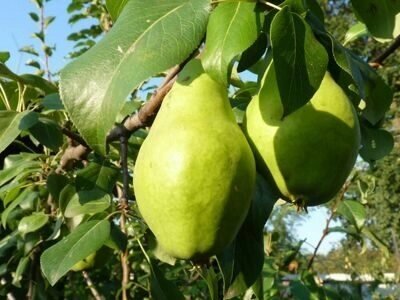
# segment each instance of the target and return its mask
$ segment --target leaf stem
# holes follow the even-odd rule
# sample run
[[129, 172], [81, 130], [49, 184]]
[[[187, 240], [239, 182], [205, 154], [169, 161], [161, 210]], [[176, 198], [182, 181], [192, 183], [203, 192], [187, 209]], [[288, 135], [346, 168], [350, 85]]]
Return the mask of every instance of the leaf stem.
[[0, 82], [0, 89], [3, 102], [7, 110], [11, 110], [11, 106], [10, 105], [9, 100], [2, 84]]
[[270, 7], [278, 10], [282, 10], [283, 9], [279, 6], [267, 1], [263, 1], [261, 0], [260, 2]]

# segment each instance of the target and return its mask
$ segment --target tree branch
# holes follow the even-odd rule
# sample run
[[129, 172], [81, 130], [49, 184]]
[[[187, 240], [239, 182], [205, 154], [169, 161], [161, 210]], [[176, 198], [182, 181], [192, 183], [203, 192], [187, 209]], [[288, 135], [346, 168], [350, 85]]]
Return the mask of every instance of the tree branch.
[[329, 232], [329, 226], [336, 212], [336, 210], [339, 204], [343, 201], [344, 197], [345, 194], [354, 178], [353, 176], [351, 179], [346, 182], [342, 188], [340, 195], [338, 197], [334, 203], [331, 209], [331, 213], [326, 222], [326, 224], [321, 237], [314, 250], [313, 254], [310, 259], [308, 263], [307, 269], [310, 270], [317, 255], [317, 253], [324, 239], [328, 236]]
[[93, 296], [96, 300], [102, 300], [105, 298], [101, 296], [94, 285], [87, 271], [83, 270], [82, 273], [83, 276], [86, 282], [86, 283], [90, 290]]
[[383, 65], [383, 62], [400, 47], [400, 35], [396, 37], [396, 38], [390, 46], [384, 51], [379, 55], [370, 61], [370, 63], [369, 63], [372, 67], [377, 68]]

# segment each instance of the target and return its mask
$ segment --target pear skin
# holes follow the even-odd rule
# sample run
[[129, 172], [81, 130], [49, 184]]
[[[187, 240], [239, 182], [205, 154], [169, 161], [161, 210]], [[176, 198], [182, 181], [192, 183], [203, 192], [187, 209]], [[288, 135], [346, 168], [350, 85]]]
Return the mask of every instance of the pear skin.
[[255, 164], [253, 155], [246, 139], [236, 122], [228, 100], [227, 90], [205, 73], [199, 60], [192, 60], [180, 73], [177, 81], [165, 99], [146, 139], [140, 149], [134, 169], [134, 189], [139, 210], [163, 249], [173, 257], [184, 259], [202, 259], [218, 253], [233, 241], [248, 212], [255, 182]]
[[326, 73], [320, 86], [310, 101], [304, 106], [283, 118], [283, 109], [279, 94], [276, 87], [276, 80], [273, 62], [268, 69], [265, 83], [259, 94], [252, 99], [246, 111], [244, 126], [244, 130], [255, 154], [257, 161], [265, 176], [273, 181], [284, 199], [302, 206], [311, 206], [321, 204], [328, 201], [338, 193], [352, 169], [355, 163], [360, 145], [360, 130], [357, 116], [354, 107], [342, 89], [332, 78], [330, 74]]

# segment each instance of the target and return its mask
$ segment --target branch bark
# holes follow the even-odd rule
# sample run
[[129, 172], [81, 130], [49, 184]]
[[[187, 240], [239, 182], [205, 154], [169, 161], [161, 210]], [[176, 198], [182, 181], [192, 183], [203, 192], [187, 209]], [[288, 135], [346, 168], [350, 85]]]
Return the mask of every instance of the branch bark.
[[400, 35], [396, 37], [396, 38], [390, 46], [384, 51], [379, 55], [370, 61], [370, 65], [375, 68], [382, 66], [384, 61], [400, 47]]
[[82, 273], [83, 276], [86, 282], [86, 283], [90, 290], [93, 296], [96, 300], [102, 300], [105, 298], [101, 296], [94, 285], [87, 271], [83, 270]]

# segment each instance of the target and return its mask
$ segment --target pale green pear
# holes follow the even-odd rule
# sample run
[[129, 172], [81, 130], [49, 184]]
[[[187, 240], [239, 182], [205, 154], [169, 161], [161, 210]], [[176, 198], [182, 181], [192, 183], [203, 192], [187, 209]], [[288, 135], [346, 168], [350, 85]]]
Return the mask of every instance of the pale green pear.
[[71, 269], [71, 270], [76, 272], [92, 268], [94, 265], [95, 264], [96, 252], [91, 253], [89, 256], [75, 264]]
[[235, 237], [248, 212], [255, 182], [255, 164], [253, 155], [244, 135], [236, 123], [228, 100], [226, 88], [213, 80], [204, 71], [199, 60], [192, 60], [180, 74], [177, 81], [165, 99], [146, 139], [140, 149], [134, 169], [134, 189], [139, 210], [163, 249], [173, 257], [185, 259], [201, 259], [221, 252]]
[[304, 106], [287, 116], [283, 117], [283, 107], [276, 86], [276, 78], [273, 64], [271, 64], [267, 71], [263, 88], [258, 96], [254, 96], [247, 109], [244, 124], [244, 128], [260, 166], [266, 176], [273, 180], [284, 199], [305, 206], [317, 205], [329, 201], [339, 191], [355, 164], [360, 144], [360, 130], [357, 116], [353, 106], [344, 92], [327, 72], [320, 86], [310, 101]]

